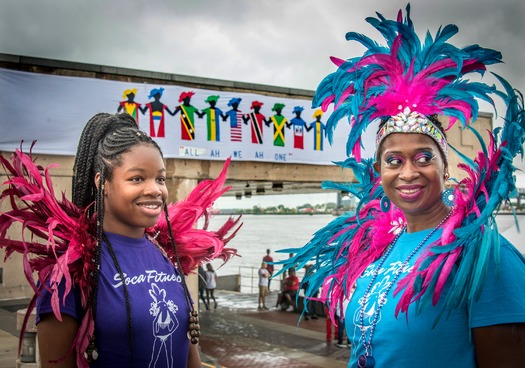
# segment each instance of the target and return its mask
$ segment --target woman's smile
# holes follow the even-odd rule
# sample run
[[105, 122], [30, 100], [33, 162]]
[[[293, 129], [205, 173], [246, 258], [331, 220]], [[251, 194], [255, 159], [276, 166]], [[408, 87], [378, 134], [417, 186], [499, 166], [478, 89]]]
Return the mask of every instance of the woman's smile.
[[400, 197], [405, 200], [408, 201], [414, 201], [419, 199], [419, 197], [423, 195], [424, 187], [425, 186], [415, 186], [411, 185], [413, 186], [400, 186], [396, 188]]
[[162, 212], [168, 194], [165, 182], [166, 171], [162, 157], [157, 149], [150, 145], [139, 145], [134, 147], [123, 156], [122, 164], [114, 169], [113, 178], [106, 184], [105, 197], [105, 209], [104, 230], [118, 234], [134, 237], [142, 237], [145, 228], [153, 226]]
[[375, 168], [380, 173], [382, 185], [386, 196], [390, 199], [393, 204], [403, 211], [409, 223], [414, 220], [418, 223], [434, 223], [436, 214], [442, 213], [444, 206], [441, 197], [444, 186], [446, 164], [438, 147], [432, 138], [423, 134], [406, 134], [394, 133], [385, 138], [380, 147], [380, 153]]

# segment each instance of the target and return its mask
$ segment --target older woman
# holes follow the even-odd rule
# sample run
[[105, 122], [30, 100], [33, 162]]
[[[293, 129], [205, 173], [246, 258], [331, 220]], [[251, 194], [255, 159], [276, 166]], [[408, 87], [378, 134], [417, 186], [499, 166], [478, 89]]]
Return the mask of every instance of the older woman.
[[[314, 105], [326, 108], [333, 102], [334, 110], [327, 123], [327, 128], [332, 134], [340, 118], [348, 116], [351, 126], [347, 147], [349, 158], [339, 165], [353, 169], [358, 184], [348, 185], [326, 182], [324, 187], [349, 191], [361, 200], [356, 213], [347, 213], [317, 232], [312, 240], [302, 248], [281, 250], [295, 253], [294, 257], [281, 262], [284, 269], [314, 261], [316, 271], [308, 279], [307, 297], [322, 287], [321, 299], [328, 303], [331, 315], [350, 298], [345, 314], [346, 329], [352, 345], [349, 367], [520, 367], [525, 365], [525, 258], [497, 232], [493, 214], [515, 189], [512, 160], [522, 149], [525, 125], [522, 99], [503, 78], [499, 78], [504, 90], [464, 79], [469, 72], [483, 73], [488, 65], [502, 61], [498, 52], [474, 45], [460, 49], [446, 42], [458, 29], [451, 24], [439, 30], [434, 39], [428, 33], [424, 43], [420, 44], [407, 8], [407, 16], [389, 20], [380, 15], [368, 21], [387, 39], [387, 46], [381, 46], [364, 35], [350, 32], [346, 36], [348, 40], [358, 40], [368, 49], [363, 56], [346, 60], [332, 59], [340, 68], [325, 78], [316, 92]], [[501, 132], [495, 131], [488, 147], [479, 139], [484, 150], [461, 166], [467, 173], [452, 192], [444, 188], [449, 177], [448, 144], [441, 120], [451, 125], [459, 119], [464, 126], [477, 119], [477, 97], [490, 101], [493, 94], [503, 97], [508, 107], [505, 124]], [[375, 158], [361, 159], [361, 135], [370, 123], [380, 121], [377, 131]]]

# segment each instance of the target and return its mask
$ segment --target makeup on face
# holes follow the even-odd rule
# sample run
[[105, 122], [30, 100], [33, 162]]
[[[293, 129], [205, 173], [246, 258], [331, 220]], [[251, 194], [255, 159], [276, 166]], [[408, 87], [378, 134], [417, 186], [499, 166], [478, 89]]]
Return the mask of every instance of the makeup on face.
[[[411, 159], [414, 165], [422, 167], [427, 166], [436, 160], [436, 156], [431, 149], [426, 149], [418, 152], [411, 157]], [[403, 154], [394, 152], [390, 153], [388, 152], [383, 155], [383, 163], [386, 168], [395, 168], [403, 165], [408, 160]]]

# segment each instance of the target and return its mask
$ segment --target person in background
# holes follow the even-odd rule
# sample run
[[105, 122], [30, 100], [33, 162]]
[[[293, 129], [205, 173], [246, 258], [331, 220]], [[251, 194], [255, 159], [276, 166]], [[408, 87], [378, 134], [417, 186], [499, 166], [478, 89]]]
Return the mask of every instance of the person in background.
[[[334, 340], [339, 338], [338, 328], [338, 324], [333, 322], [332, 317], [329, 310], [327, 306], [324, 306], [325, 310], [326, 318], [326, 340], [329, 345], [332, 341], [332, 330], [334, 334], [333, 336]], [[336, 320], [335, 314], [333, 316]]]
[[[308, 312], [304, 311], [304, 318], [305, 320], [309, 320], [310, 318], [316, 320], [318, 319], [317, 310], [317, 301], [313, 300], [312, 300], [307, 307], [308, 308]], [[311, 264], [307, 264], [306, 266], [305, 264], [305, 276], [309, 275], [311, 276], [312, 265]], [[301, 287], [306, 291], [308, 288], [308, 282], [305, 277], [301, 283]], [[314, 292], [312, 295], [312, 298], [317, 298], [318, 296], [318, 292]]]
[[[342, 310], [352, 347], [348, 367], [463, 368], [525, 367], [525, 257], [499, 233], [495, 218], [500, 208], [516, 191], [514, 156], [523, 153], [525, 114], [522, 94], [501, 77], [497, 77], [498, 85], [483, 83], [489, 65], [502, 62], [500, 52], [475, 45], [458, 48], [447, 41], [459, 31], [455, 25], [441, 26], [434, 37], [428, 31], [422, 43], [410, 17], [410, 4], [404, 16], [401, 10], [393, 20], [378, 14], [366, 20], [386, 38], [383, 45], [360, 33], [348, 32], [345, 39], [360, 42], [366, 49], [364, 54], [347, 60], [332, 58], [339, 68], [323, 80], [314, 95], [313, 106], [335, 107], [326, 127], [333, 133], [339, 120], [350, 121], [347, 148], [349, 158], [339, 163], [343, 168], [351, 168], [358, 183], [323, 183], [324, 188], [348, 191], [360, 199], [356, 212], [343, 214], [315, 234], [305, 246], [296, 250], [294, 257], [285, 261], [289, 267], [314, 261], [316, 269], [309, 281], [311, 290], [321, 286], [321, 299], [326, 302], [332, 315], [348, 301], [348, 306]], [[466, 127], [464, 134], [478, 140], [481, 150], [471, 157], [461, 156], [462, 164], [457, 166], [461, 176], [456, 185], [450, 183], [449, 148], [446, 133], [454, 123]], [[478, 117], [479, 99], [491, 101], [501, 97], [507, 108], [503, 127], [484, 133], [477, 133], [472, 125]], [[375, 153], [369, 158], [361, 157], [362, 133], [371, 126], [375, 135]], [[474, 72], [476, 81], [469, 80]]]
[[266, 268], [270, 275], [270, 276], [268, 279], [268, 292], [270, 292], [271, 276], [272, 276], [274, 272], [273, 257], [270, 256], [271, 250], [269, 249], [266, 250], [266, 254], [263, 258], [262, 261], [266, 263]]
[[295, 310], [297, 309], [296, 300], [297, 293], [299, 289], [300, 283], [298, 277], [296, 276], [296, 272], [294, 268], [290, 268], [289, 271], [289, 276], [284, 279], [283, 284], [283, 289], [281, 293], [279, 293], [276, 306], [286, 307], [285, 311], [291, 306]]
[[209, 305], [205, 298], [204, 293], [205, 293], [206, 285], [206, 272], [202, 266], [201, 264], [198, 269], [198, 274], [199, 280], [198, 278], [199, 297], [201, 301], [202, 301], [204, 305], [206, 310], [209, 310]]
[[346, 339], [346, 343], [347, 344], [343, 343], [345, 336], [345, 320], [343, 312], [342, 314], [342, 309], [345, 309], [340, 307], [336, 307], [335, 315], [337, 323], [336, 330], [337, 338], [337, 342], [336, 346], [340, 348], [349, 348], [351, 345], [350, 340], [347, 335]]
[[212, 266], [211, 263], [207, 263], [206, 266], [206, 274], [205, 272], [206, 280], [206, 297], [208, 306], [210, 306], [210, 298], [213, 300], [214, 304], [214, 309], [216, 309], [218, 305], [214, 295], [214, 292], [217, 286], [217, 275]]
[[270, 274], [267, 269], [267, 264], [264, 262], [262, 262], [259, 270], [258, 271], [259, 281], [258, 285], [259, 287], [258, 306], [258, 310], [268, 310], [265, 304], [265, 299], [268, 293], [268, 286]]

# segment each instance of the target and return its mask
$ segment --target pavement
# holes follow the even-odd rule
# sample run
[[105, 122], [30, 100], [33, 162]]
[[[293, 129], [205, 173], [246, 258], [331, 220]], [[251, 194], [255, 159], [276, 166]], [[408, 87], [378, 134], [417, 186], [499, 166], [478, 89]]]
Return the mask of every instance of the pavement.
[[[299, 320], [301, 314], [291, 311], [285, 311], [275, 308], [277, 292], [272, 291], [267, 298], [267, 306], [271, 309], [262, 311], [257, 310], [257, 295], [220, 290], [216, 290], [215, 294], [218, 304], [218, 308], [206, 311], [200, 303], [200, 320], [201, 330], [200, 347], [203, 368], [212, 368], [270, 367], [277, 368], [312, 368], [316, 367], [335, 368], [347, 367], [350, 349], [336, 347], [336, 340], [326, 342], [326, 320], [323, 316], [316, 320]], [[0, 302], [0, 367], [16, 367], [18, 340], [18, 332], [16, 328], [16, 311], [25, 308], [26, 304], [21, 301], [9, 303]]]

